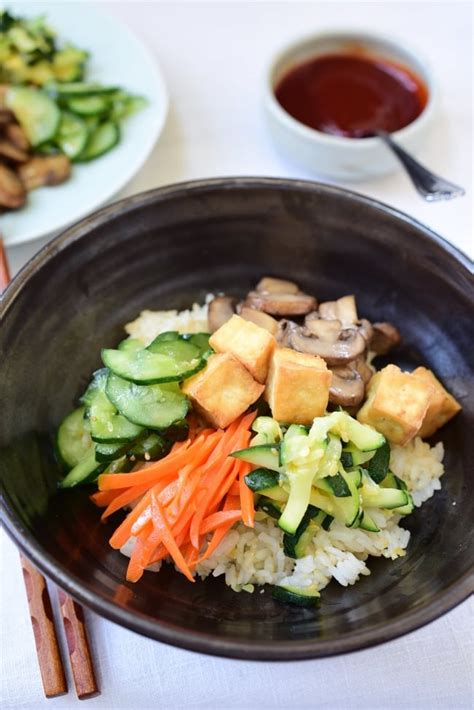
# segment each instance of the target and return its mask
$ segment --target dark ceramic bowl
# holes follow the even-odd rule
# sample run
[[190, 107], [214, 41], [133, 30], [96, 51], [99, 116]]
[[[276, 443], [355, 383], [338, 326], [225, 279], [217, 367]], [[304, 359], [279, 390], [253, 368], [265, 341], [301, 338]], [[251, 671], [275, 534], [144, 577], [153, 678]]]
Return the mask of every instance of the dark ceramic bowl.
[[[472, 588], [474, 417], [474, 382], [472, 366], [474, 285], [467, 258], [425, 227], [390, 208], [353, 193], [315, 183], [273, 179], [236, 179], [195, 182], [156, 190], [113, 204], [73, 227], [42, 250], [14, 280], [3, 299], [1, 408], [1, 434], [5, 525], [13, 539], [45, 574], [83, 603], [108, 618], [145, 635], [197, 651], [249, 659], [299, 659], [345, 652], [389, 640], [431, 621], [465, 599]], [[263, 273], [295, 279], [304, 289], [324, 299], [355, 292], [361, 313], [373, 320], [387, 319], [399, 325], [405, 339], [396, 360], [407, 367], [422, 363], [434, 369], [463, 406], [463, 412], [439, 433], [447, 448], [444, 488], [404, 523], [413, 532], [407, 555], [395, 562], [374, 558], [370, 563], [372, 574], [346, 590], [334, 583], [324, 591], [319, 611], [288, 607], [273, 601], [270, 594], [234, 594], [219, 578], [190, 584], [168, 566], [158, 575], [147, 573], [136, 586], [124, 582], [126, 560], [106, 544], [112, 527], [102, 523], [85, 490], [57, 493], [57, 471], [48, 437], [75, 402], [99, 361], [100, 346], [116, 343], [122, 336], [122, 325], [144, 308], [183, 308], [214, 290], [243, 295]]]

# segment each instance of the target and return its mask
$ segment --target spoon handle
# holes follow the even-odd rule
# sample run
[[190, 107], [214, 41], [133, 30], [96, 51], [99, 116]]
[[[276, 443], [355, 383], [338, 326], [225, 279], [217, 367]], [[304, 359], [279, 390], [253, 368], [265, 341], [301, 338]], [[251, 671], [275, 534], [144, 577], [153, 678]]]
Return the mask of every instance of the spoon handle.
[[376, 133], [392, 151], [397, 157], [405, 169], [412, 181], [415, 187], [425, 200], [430, 201], [434, 201], [445, 200], [464, 195], [465, 191], [463, 188], [440, 177], [422, 165], [396, 143], [388, 133], [380, 131]]

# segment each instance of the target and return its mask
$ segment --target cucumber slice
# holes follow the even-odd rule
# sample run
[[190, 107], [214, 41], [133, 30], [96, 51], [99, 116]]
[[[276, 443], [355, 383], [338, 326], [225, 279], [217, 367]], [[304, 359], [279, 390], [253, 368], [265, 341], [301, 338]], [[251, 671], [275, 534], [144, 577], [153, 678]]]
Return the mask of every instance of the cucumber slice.
[[84, 407], [80, 407], [75, 410], [65, 417], [58, 429], [57, 440], [57, 447], [60, 457], [69, 468], [75, 467], [89, 452], [93, 447], [91, 436], [84, 420]]
[[231, 456], [247, 462], [257, 466], [269, 469], [273, 471], [279, 471], [281, 470], [279, 462], [279, 445], [267, 444], [265, 445], [259, 445], [236, 451], [231, 454]]
[[279, 482], [279, 477], [277, 473], [264, 468], [258, 468], [246, 475], [244, 479], [247, 487], [256, 492], [277, 486]]
[[379, 449], [377, 449], [372, 459], [364, 467], [367, 471], [372, 479], [376, 483], [381, 483], [385, 478], [389, 470], [390, 454], [390, 446], [387, 440]]
[[117, 412], [116, 408], [110, 401], [105, 392], [108, 376], [108, 372], [105, 368], [96, 372], [90, 385], [82, 400], [87, 403], [85, 411], [85, 415], [89, 421], [92, 440], [99, 443], [113, 444], [134, 442], [143, 432], [143, 427], [136, 425]]
[[[133, 352], [108, 349], [102, 349], [102, 359], [104, 363], [113, 373], [122, 378], [140, 384], [157, 384], [183, 380], [194, 374], [205, 366], [205, 360], [200, 357], [195, 357], [188, 360], [179, 360], [167, 354], [151, 352], [147, 349]], [[176, 344], [172, 343], [162, 343], [167, 347]], [[194, 352], [194, 346], [190, 345]]]
[[273, 599], [286, 603], [306, 607], [318, 605], [320, 596], [316, 588], [313, 586], [303, 588], [299, 588], [291, 586], [280, 586], [278, 585], [273, 587], [272, 592]]
[[156, 336], [156, 337], [153, 342], [153, 343], [173, 341], [179, 340], [181, 337], [180, 333], [177, 331], [166, 331]]
[[139, 340], [131, 338], [127, 338], [118, 343], [117, 349], [122, 351], [129, 352], [135, 352], [144, 349], [144, 344]]
[[179, 391], [179, 386], [172, 384], [142, 386], [130, 382], [110, 373], [108, 377], [106, 388], [106, 394], [120, 413], [130, 421], [141, 426], [159, 430], [167, 428], [177, 421], [184, 419], [188, 411], [190, 401]]
[[153, 432], [143, 439], [137, 442], [128, 452], [129, 455], [141, 460], [157, 460], [168, 453], [170, 446], [160, 435], [155, 432]]
[[69, 472], [63, 480], [58, 483], [58, 487], [62, 489], [74, 487], [78, 485], [93, 482], [106, 466], [104, 463], [96, 460], [95, 452], [93, 447], [80, 462], [73, 468]]
[[112, 106], [108, 97], [101, 95], [90, 95], [88, 96], [74, 97], [67, 99], [67, 106], [70, 111], [81, 116], [101, 116], [107, 113]]
[[189, 362], [201, 359], [201, 350], [188, 341], [181, 338], [174, 340], [162, 340], [157, 342], [156, 339], [145, 349], [152, 353], [165, 355], [179, 362]]
[[126, 473], [130, 471], [135, 464], [128, 456], [123, 456], [110, 462], [104, 470], [104, 473]]
[[126, 453], [129, 447], [129, 442], [122, 442], [120, 443], [95, 443], [95, 457], [98, 462], [109, 462], [121, 457]]
[[26, 134], [30, 143], [34, 147], [50, 140], [56, 135], [60, 120], [60, 110], [52, 99], [45, 93], [38, 89], [21, 86], [14, 86], [9, 88], [6, 94], [6, 107], [12, 111]]
[[189, 342], [197, 347], [203, 352], [210, 350], [209, 339], [211, 334], [202, 332], [203, 333], [197, 333], [186, 336], [189, 340]]
[[178, 441], [182, 441], [188, 438], [189, 432], [189, 426], [188, 422], [184, 419], [175, 422], [162, 433], [168, 441], [174, 442]]
[[81, 155], [76, 160], [86, 162], [97, 158], [109, 151], [117, 145], [120, 139], [120, 130], [118, 125], [110, 121], [99, 124], [96, 128], [92, 130], [91, 134], [85, 149]]
[[70, 160], [75, 160], [81, 154], [85, 147], [89, 137], [89, 131], [84, 121], [79, 117], [67, 112], [62, 112], [57, 134], [55, 138], [55, 142], [61, 150]]
[[51, 93], [60, 98], [84, 97], [108, 95], [115, 93], [118, 89], [118, 87], [110, 86], [104, 86], [96, 83], [82, 82], [49, 82], [45, 88]]

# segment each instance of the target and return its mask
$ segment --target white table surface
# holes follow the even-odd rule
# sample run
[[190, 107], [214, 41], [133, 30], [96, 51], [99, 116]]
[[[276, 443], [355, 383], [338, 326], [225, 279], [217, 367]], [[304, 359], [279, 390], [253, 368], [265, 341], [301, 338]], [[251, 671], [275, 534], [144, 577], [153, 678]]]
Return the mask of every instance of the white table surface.
[[[123, 19], [154, 51], [162, 66], [171, 94], [171, 111], [163, 136], [141, 173], [124, 189], [123, 196], [172, 182], [209, 176], [236, 175], [267, 175], [311, 178], [310, 174], [284, 161], [275, 151], [265, 131], [260, 101], [262, 72], [270, 55], [289, 39], [311, 31], [337, 26], [354, 27], [389, 33], [418, 47], [429, 59], [441, 86], [442, 108], [428, 147], [420, 157], [436, 171], [466, 187], [466, 197], [448, 203], [424, 204], [401, 172], [376, 181], [345, 185], [395, 206], [418, 218], [469, 254], [473, 254], [472, 195], [472, 6], [471, 2], [286, 2], [239, 3], [102, 2], [104, 9]], [[86, 702], [92, 708], [199, 708], [220, 709], [240, 708], [423, 709], [457, 710], [473, 707], [473, 604], [471, 599], [429, 626], [377, 648], [335, 658], [283, 664], [245, 662], [206, 657], [144, 639], [87, 611], [88, 626], [102, 694]], [[1, 689], [1, 708], [78, 707], [70, 678], [70, 694], [47, 702], [43, 697], [20, 568], [15, 548], [3, 533], [1, 540]], [[14, 273], [47, 241], [41, 240], [8, 250]], [[70, 2], [72, 12], [80, 3]]]

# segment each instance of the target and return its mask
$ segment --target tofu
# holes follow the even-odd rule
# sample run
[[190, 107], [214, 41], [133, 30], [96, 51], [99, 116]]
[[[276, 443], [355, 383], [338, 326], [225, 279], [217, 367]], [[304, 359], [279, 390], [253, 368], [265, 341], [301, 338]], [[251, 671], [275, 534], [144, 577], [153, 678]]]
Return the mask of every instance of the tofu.
[[424, 367], [418, 367], [413, 371], [412, 375], [417, 378], [433, 387], [434, 392], [423, 421], [419, 434], [423, 438], [428, 438], [436, 431], [445, 424], [461, 410], [461, 406], [457, 401], [443, 386], [435, 376], [432, 371]]
[[371, 425], [386, 436], [390, 442], [404, 446], [420, 431], [434, 392], [433, 386], [410, 373], [402, 372], [397, 366], [390, 364], [374, 375], [370, 382], [368, 389], [368, 398], [357, 414], [357, 418], [361, 423]]
[[212, 348], [219, 353], [232, 353], [239, 361], [259, 383], [265, 383], [267, 377], [270, 358], [276, 346], [276, 338], [265, 329], [248, 320], [244, 319], [237, 315], [234, 316], [214, 332], [209, 341]]
[[264, 390], [264, 386], [255, 381], [245, 367], [230, 352], [211, 355], [205, 368], [183, 383], [182, 390], [191, 400], [196, 409], [216, 428], [225, 428], [243, 413], [258, 399]]
[[320, 357], [298, 352], [288, 348], [276, 348], [271, 359], [265, 394], [265, 398], [268, 402], [274, 418], [280, 422], [310, 425], [315, 417], [324, 415], [327, 407], [332, 376], [331, 372], [327, 367], [326, 362]]

